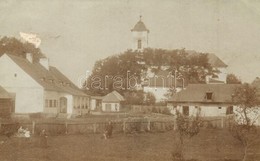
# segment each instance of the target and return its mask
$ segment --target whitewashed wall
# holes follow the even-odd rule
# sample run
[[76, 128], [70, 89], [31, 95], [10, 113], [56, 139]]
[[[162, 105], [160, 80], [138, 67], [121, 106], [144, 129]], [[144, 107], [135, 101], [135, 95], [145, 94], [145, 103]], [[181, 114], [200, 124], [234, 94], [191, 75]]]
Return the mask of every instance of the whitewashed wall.
[[[107, 112], [108, 112], [110, 111], [106, 111], [106, 104], [110, 104], [111, 106], [111, 112], [119, 112], [120, 110], [120, 103], [110, 103], [102, 102], [102, 111]], [[116, 109], [117, 107], [117, 111]]]
[[43, 87], [40, 85], [25, 72], [10, 58], [6, 55], [3, 55], [0, 59], [0, 85], [8, 91], [8, 92], [17, 94], [16, 95], [15, 106], [15, 112], [18, 113], [28, 113], [43, 112], [44, 106], [43, 108], [44, 104], [43, 98], [44, 92]]

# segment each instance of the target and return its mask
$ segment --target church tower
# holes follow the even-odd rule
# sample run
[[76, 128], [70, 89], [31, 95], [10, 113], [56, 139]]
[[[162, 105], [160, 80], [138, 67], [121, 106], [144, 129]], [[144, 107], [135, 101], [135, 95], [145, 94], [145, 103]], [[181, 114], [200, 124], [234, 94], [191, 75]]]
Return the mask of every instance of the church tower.
[[132, 50], [144, 51], [143, 50], [143, 49], [148, 47], [148, 37], [149, 31], [146, 27], [144, 23], [142, 21], [142, 16], [140, 16], [140, 19], [131, 31], [132, 33]]

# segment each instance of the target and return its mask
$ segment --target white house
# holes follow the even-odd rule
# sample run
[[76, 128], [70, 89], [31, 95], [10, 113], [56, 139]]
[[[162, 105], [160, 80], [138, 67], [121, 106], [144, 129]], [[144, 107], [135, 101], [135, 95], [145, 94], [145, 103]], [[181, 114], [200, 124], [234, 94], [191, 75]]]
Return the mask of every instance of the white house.
[[124, 97], [119, 93], [116, 91], [112, 91], [114, 92], [109, 93], [105, 96], [103, 97], [102, 102], [102, 111], [105, 112], [119, 112], [121, 108], [122, 102], [125, 101]]
[[14, 113], [43, 113], [56, 115], [61, 113], [65, 114], [69, 116], [73, 114], [77, 115], [87, 113], [89, 105], [89, 96], [84, 93], [77, 87], [64, 75], [55, 67], [49, 66], [48, 59], [44, 57], [38, 62], [34, 62], [33, 55], [27, 52], [26, 58], [18, 57], [13, 55], [5, 54], [0, 57], [0, 83], [5, 90], [14, 95], [15, 99], [15, 106]]
[[232, 97], [234, 93], [234, 90], [240, 85], [228, 84], [189, 84], [186, 89], [183, 90], [178, 93], [175, 94], [172, 98], [168, 100], [168, 104], [167, 105], [174, 114], [176, 109], [185, 115], [189, 116], [196, 115], [199, 109], [201, 116], [205, 117], [220, 116], [224, 116], [229, 114], [233, 114], [234, 110], [234, 105]]

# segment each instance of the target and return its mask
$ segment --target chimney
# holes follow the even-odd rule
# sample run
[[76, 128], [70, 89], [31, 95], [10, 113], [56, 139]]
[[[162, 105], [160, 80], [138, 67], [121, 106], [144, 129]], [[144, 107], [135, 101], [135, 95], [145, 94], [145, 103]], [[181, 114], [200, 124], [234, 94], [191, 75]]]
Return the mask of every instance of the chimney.
[[49, 70], [49, 59], [47, 58], [40, 58], [39, 62], [42, 66], [48, 70]]
[[26, 59], [31, 63], [33, 63], [33, 57], [32, 53], [26, 53]]

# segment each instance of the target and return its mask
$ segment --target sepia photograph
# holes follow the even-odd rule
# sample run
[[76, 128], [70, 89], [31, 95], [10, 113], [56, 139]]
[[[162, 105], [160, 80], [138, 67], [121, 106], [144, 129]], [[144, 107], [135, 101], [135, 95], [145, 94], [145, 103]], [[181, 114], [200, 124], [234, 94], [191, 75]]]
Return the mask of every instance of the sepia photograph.
[[260, 0], [255, 0], [59, 0], [0, 0], [0, 161], [260, 161]]

